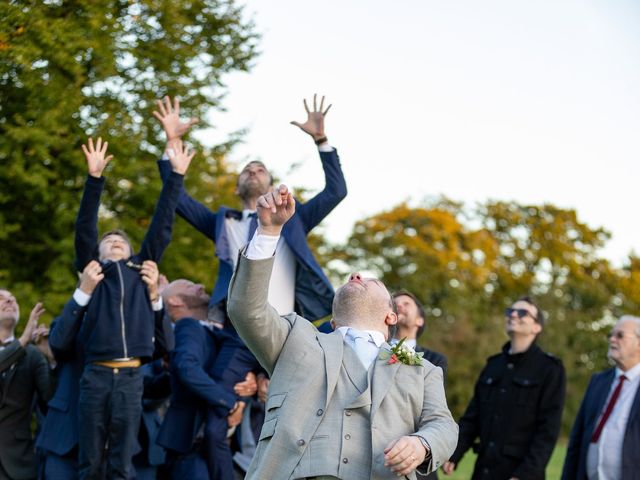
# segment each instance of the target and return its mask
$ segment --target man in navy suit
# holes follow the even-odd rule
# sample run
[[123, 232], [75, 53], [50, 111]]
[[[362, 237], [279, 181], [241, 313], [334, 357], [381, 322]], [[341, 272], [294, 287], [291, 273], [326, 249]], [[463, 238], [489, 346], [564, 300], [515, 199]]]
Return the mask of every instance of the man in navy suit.
[[[206, 320], [209, 297], [202, 285], [183, 279], [172, 282], [162, 292], [167, 313], [175, 323], [175, 348], [171, 355], [171, 373], [172, 393], [171, 402], [156, 442], [167, 449], [167, 461], [172, 480], [217, 478], [220, 473], [214, 464], [217, 453], [207, 441], [207, 421], [212, 410], [217, 410], [218, 415], [226, 418], [229, 427], [237, 426], [242, 419], [244, 404], [239, 397], [253, 395], [256, 391], [254, 379], [252, 388], [248, 389], [244, 381], [231, 388], [214, 379], [215, 364], [220, 351], [224, 348], [223, 343], [229, 339], [228, 335], [220, 329], [208, 326]], [[233, 470], [230, 464], [226, 473], [233, 476]]]
[[[270, 289], [269, 302], [283, 315], [294, 311], [312, 321], [330, 314], [334, 293], [333, 288], [310, 251], [305, 237], [346, 197], [347, 190], [337, 151], [329, 145], [325, 132], [324, 119], [331, 105], [324, 109], [324, 96], [318, 104], [314, 94], [313, 110], [309, 109], [305, 99], [304, 104], [308, 119], [303, 123], [291, 122], [311, 137], [318, 148], [325, 177], [325, 188], [306, 203], [296, 202], [296, 213], [283, 229], [282, 240], [278, 246], [272, 282], [280, 287]], [[257, 198], [273, 189], [273, 179], [263, 163], [258, 161], [251, 161], [241, 172], [237, 181], [236, 193], [240, 197], [243, 211], [235, 211], [223, 206], [217, 211], [213, 211], [187, 195], [183, 189], [176, 212], [215, 243], [219, 266], [217, 281], [210, 299], [209, 319], [226, 324], [226, 300], [229, 284], [237, 259], [238, 250], [249, 242], [257, 222], [255, 216]], [[167, 96], [163, 102], [157, 101], [159, 112], [153, 113], [163, 126], [169, 143], [181, 138], [198, 119], [192, 119], [186, 122], [180, 121], [180, 107], [177, 97], [173, 104]], [[169, 177], [170, 166], [164, 157], [158, 163], [163, 180]]]
[[640, 317], [624, 316], [618, 320], [609, 337], [608, 357], [615, 363], [616, 367], [593, 375], [586, 392], [572, 429], [562, 475], [562, 480], [640, 480], [640, 397], [638, 385], [640, 384]]

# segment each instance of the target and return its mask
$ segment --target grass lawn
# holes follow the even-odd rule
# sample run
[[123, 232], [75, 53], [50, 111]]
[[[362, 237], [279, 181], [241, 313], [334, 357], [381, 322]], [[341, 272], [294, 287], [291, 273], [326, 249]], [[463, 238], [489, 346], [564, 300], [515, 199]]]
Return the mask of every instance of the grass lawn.
[[[463, 458], [455, 472], [450, 476], [446, 476], [440, 471], [438, 475], [441, 480], [469, 480], [472, 474], [476, 455], [470, 450]], [[560, 442], [555, 449], [546, 470], [546, 477], [550, 480], [560, 479], [564, 460], [566, 452], [566, 444]]]

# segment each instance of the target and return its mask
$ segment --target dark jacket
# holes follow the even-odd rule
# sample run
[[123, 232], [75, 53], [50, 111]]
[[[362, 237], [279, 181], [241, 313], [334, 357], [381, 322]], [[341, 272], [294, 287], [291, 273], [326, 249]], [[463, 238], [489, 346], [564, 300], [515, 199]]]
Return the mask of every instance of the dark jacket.
[[229, 392], [213, 380], [211, 373], [220, 345], [216, 332], [208, 329], [192, 318], [184, 318], [175, 323], [175, 349], [171, 354], [171, 402], [158, 436], [157, 443], [166, 448], [182, 453], [188, 453], [196, 440], [197, 434], [206, 417], [207, 407], [216, 407], [227, 413], [232, 409], [237, 399], [236, 395]]
[[446, 356], [440, 353], [426, 348], [419, 345], [416, 345], [415, 351], [424, 353], [423, 358], [436, 366], [442, 368], [443, 372], [443, 378], [446, 383], [447, 370], [448, 368], [448, 362]]
[[[48, 403], [48, 411], [43, 423], [36, 445], [38, 449], [61, 456], [68, 454], [78, 445], [78, 417], [79, 383], [84, 367], [83, 343], [77, 335], [81, 327], [86, 308], [78, 305], [72, 297], [65, 306], [62, 313], [52, 323], [49, 336], [49, 343], [57, 362], [57, 373], [58, 381], [54, 396]], [[164, 311], [160, 310], [154, 313], [156, 348], [153, 356], [162, 356], [173, 343], [173, 332], [170, 324], [164, 317]]]
[[[153, 218], [142, 243], [140, 252], [126, 260], [101, 262], [104, 278], [98, 285], [92, 295], [80, 333], [83, 342], [86, 363], [122, 358], [137, 357], [147, 360], [151, 359], [154, 349], [154, 316], [146, 285], [141, 278], [139, 271], [143, 261], [152, 260], [159, 264], [163, 253], [170, 241], [175, 209], [184, 177], [171, 171], [158, 200]], [[98, 260], [98, 238], [97, 223], [100, 198], [104, 185], [104, 176], [98, 179], [88, 176], [76, 224], [75, 246], [76, 250], [76, 266], [79, 272], [92, 260]]]
[[[570, 437], [562, 475], [562, 480], [587, 480], [586, 463], [590, 440], [600, 415], [603, 410], [616, 374], [614, 368], [593, 375], [587, 389], [573, 426]], [[640, 388], [635, 395], [626, 426], [621, 454], [622, 458], [622, 475], [619, 480], [640, 480]]]
[[33, 345], [27, 345], [24, 349], [17, 340], [0, 351], [0, 463], [11, 479], [31, 479], [36, 477], [36, 461], [34, 453], [34, 445], [31, 432], [32, 407], [35, 393], [40, 399], [47, 400], [51, 397], [51, 378], [49, 366], [45, 358], [39, 350]]
[[[325, 188], [310, 200], [304, 203], [296, 202], [296, 213], [284, 226], [282, 236], [292, 251], [297, 261], [295, 288], [295, 311], [311, 321], [321, 318], [331, 313], [334, 291], [329, 281], [316, 261], [307, 244], [307, 235], [316, 226], [343, 200], [348, 192], [336, 150], [329, 152], [319, 152], [325, 176]], [[177, 209], [177, 213], [216, 244], [216, 255], [220, 261], [217, 279], [210, 301], [211, 306], [218, 305], [226, 299], [233, 270], [233, 258], [237, 256], [237, 252], [231, 252], [226, 241], [225, 219], [229, 210], [226, 206], [214, 212], [182, 191]], [[170, 168], [169, 162], [160, 160], [158, 164], [163, 181], [166, 181]]]
[[[472, 479], [504, 480], [514, 476], [523, 480], [545, 479], [545, 468], [553, 451], [559, 433], [566, 383], [564, 367], [559, 359], [542, 351], [535, 343], [525, 352], [512, 355], [508, 353], [510, 346], [508, 342], [500, 354], [490, 357], [475, 386], [474, 395], [459, 423], [460, 428], [458, 446], [450, 459], [457, 464], [467, 450], [473, 446], [478, 455]], [[474, 445], [478, 438], [480, 443]]]

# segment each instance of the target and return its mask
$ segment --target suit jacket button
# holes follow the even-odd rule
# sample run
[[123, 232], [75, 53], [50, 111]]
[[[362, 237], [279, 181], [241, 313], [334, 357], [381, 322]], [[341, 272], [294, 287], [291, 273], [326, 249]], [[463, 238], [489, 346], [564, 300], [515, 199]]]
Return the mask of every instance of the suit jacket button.
[[301, 439], [297, 441], [297, 443], [299, 446], [303, 446], [305, 445], [305, 441], [302, 439]]
[[352, 412], [350, 410], [346, 410], [345, 413], [346, 416], [351, 416]]
[[347, 440], [349, 440], [351, 438], [350, 434], [347, 434], [343, 437]]
[[342, 461], [345, 465], [346, 464], [348, 463], [348, 459], [347, 458], [343, 458]]
[[322, 416], [324, 412], [323, 411], [322, 409], [318, 409], [316, 413], [318, 417], [319, 416]]

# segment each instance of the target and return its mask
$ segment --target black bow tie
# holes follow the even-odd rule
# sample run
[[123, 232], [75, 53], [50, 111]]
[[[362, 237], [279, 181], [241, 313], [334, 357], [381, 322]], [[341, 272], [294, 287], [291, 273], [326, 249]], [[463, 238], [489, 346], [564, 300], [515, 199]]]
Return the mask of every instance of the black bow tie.
[[[225, 218], [230, 218], [234, 219], [238, 221], [242, 221], [243, 219], [243, 212], [237, 210], [229, 209], [225, 212]], [[257, 218], [257, 212], [253, 212], [248, 215], [248, 218]]]

